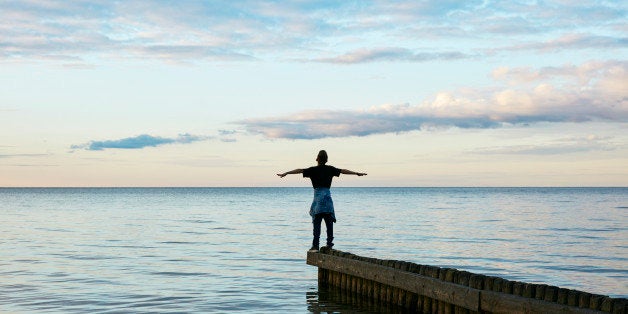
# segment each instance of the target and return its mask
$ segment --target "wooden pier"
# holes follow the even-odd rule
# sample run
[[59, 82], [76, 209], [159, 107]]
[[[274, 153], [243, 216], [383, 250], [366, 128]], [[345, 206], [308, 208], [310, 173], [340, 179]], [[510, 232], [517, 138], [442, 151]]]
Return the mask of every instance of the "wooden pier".
[[628, 300], [624, 298], [616, 298], [542, 284], [534, 284], [514, 281], [457, 270], [394, 260], [384, 260], [359, 256], [350, 253], [324, 248], [319, 251], [308, 251], [307, 256], [307, 264], [317, 266], [319, 287], [339, 288], [344, 293], [358, 296], [379, 304], [387, 304], [411, 313], [609, 313], [628, 314]]

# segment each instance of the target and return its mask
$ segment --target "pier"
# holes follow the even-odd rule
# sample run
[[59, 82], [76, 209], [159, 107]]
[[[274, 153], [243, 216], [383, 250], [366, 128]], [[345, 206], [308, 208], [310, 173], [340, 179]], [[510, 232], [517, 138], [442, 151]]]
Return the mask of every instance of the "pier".
[[613, 313], [628, 314], [628, 300], [624, 298], [616, 298], [543, 284], [535, 284], [508, 280], [503, 278], [472, 273], [455, 269], [416, 264], [410, 262], [364, 257], [345, 252], [323, 248], [319, 251], [308, 251], [307, 256], [307, 264], [318, 267], [318, 279], [319, 287], [337, 289], [355, 299], [412, 313]]

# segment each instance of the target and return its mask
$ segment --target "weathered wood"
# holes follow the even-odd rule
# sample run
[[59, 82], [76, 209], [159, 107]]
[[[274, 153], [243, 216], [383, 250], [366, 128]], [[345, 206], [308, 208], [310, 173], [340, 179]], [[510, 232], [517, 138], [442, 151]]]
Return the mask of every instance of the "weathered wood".
[[600, 313], [594, 310], [569, 306], [537, 299], [521, 297], [519, 296], [500, 293], [492, 291], [481, 291], [480, 298], [481, 310], [486, 312], [499, 313], [570, 313], [589, 314]]
[[523, 297], [532, 298], [534, 298], [536, 294], [535, 288], [537, 287], [533, 284], [529, 283], [525, 283], [524, 285], [523, 292]]
[[545, 296], [545, 292], [547, 287], [547, 285], [536, 285], [535, 289], [536, 293], [535, 298], [540, 300], [544, 300]]
[[590, 306], [589, 304], [590, 309], [594, 309], [597, 310], [601, 309], [602, 299], [603, 301], [604, 296], [598, 295], [592, 295], [590, 299]]
[[326, 284], [326, 270], [322, 268], [318, 268], [318, 281], [319, 285], [322, 284]]
[[579, 304], [579, 302], [580, 292], [575, 290], [569, 290], [567, 294], [567, 304], [571, 306], [578, 306]]
[[584, 308], [589, 308], [590, 301], [591, 295], [590, 293], [581, 293], [579, 297], [579, 302], [578, 306]]
[[[569, 289], [561, 288], [559, 288], [558, 292], [557, 301], [558, 303], [563, 304], [568, 304], [568, 297]], [[575, 304], [575, 306], [578, 306], [578, 304]]]
[[432, 313], [432, 299], [427, 297], [423, 296], [424, 300], [423, 307], [423, 313]]
[[[479, 290], [451, 283], [441, 281], [437, 279], [398, 270], [392, 268], [368, 263], [357, 260], [351, 260], [335, 256], [313, 252], [308, 252], [307, 264], [319, 267], [342, 273], [360, 277], [379, 282], [385, 285], [399, 288], [445, 302], [449, 304], [456, 305], [476, 311], [479, 311]], [[379, 294], [384, 294], [382, 299], [386, 299], [390, 300], [390, 296], [386, 292], [386, 287]]]
[[607, 312], [611, 312], [613, 307], [612, 304], [613, 304], [613, 300], [611, 298], [607, 297], [605, 297], [602, 302], [601, 310]]
[[547, 286], [545, 290], [545, 297], [544, 299], [545, 301], [554, 302], [557, 300], [558, 292], [559, 288], [554, 286]]
[[513, 282], [508, 280], [506, 280], [504, 279], [502, 283], [502, 288], [501, 292], [504, 293], [509, 294], [513, 294]]
[[472, 274], [469, 279], [469, 285], [472, 289], [473, 288], [481, 290], [483, 289], [484, 277], [484, 276]]
[[365, 295], [363, 288], [363, 285], [364, 279], [360, 277], [357, 281], [357, 293], [360, 295]]
[[457, 270], [395, 261], [366, 258], [333, 250], [326, 252], [307, 252], [307, 263], [318, 267], [319, 284], [334, 286], [345, 292], [349, 302], [361, 302], [359, 298], [364, 298], [381, 309], [404, 308], [413, 312], [432, 313], [579, 313], [585, 314], [605, 312], [618, 313], [626, 313], [628, 309], [628, 301], [624, 298], [614, 298], [546, 285], [515, 282], [500, 278], [474, 274]]
[[379, 301], [380, 300], [380, 296], [379, 283], [378, 283], [374, 281], [370, 281], [372, 282], [373, 290], [373, 298], [375, 301]]
[[415, 293], [407, 292], [405, 299], [405, 302], [404, 307], [410, 311], [411, 312], [416, 312], [417, 310], [417, 306], [418, 297]]
[[624, 298], [625, 299], [615, 299], [613, 303], [613, 308], [612, 313], [624, 314], [628, 313], [628, 300]]
[[520, 282], [514, 282], [513, 285], [513, 290], [512, 294], [520, 296], [522, 296], [524, 291], [524, 283]]

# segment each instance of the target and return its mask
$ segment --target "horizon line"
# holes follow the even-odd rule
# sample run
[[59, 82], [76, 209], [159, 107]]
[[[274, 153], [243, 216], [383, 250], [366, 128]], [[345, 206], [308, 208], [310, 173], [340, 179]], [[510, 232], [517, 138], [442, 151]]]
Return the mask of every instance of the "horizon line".
[[[184, 189], [196, 188], [200, 189], [209, 188], [286, 188], [313, 188], [310, 186], [0, 186], [0, 189], [27, 189], [31, 188], [36, 189], [43, 189], [50, 188], [65, 189], [92, 188], [96, 189], [100, 188], [107, 189], [112, 189], [116, 188], [125, 189], [141, 188], [146, 189], [161, 189], [170, 188], [175, 189], [179, 188]], [[628, 188], [628, 186], [570, 186], [548, 185], [531, 186], [527, 185], [517, 186], [479, 186], [470, 185], [468, 186], [338, 186], [332, 187], [332, 189], [339, 188]]]

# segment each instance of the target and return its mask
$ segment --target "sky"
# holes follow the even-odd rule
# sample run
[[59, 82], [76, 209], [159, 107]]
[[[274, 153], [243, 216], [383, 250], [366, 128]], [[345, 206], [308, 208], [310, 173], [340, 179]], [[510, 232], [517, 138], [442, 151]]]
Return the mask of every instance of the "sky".
[[319, 149], [328, 150], [330, 166], [369, 173], [363, 177], [342, 175], [333, 182], [337, 186], [628, 186], [628, 2], [622, 1], [170, 1], [0, 1], [0, 187], [163, 186], [310, 186], [299, 174], [280, 178], [275, 173], [313, 166]]

